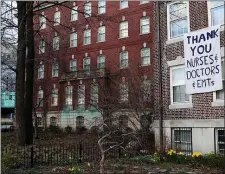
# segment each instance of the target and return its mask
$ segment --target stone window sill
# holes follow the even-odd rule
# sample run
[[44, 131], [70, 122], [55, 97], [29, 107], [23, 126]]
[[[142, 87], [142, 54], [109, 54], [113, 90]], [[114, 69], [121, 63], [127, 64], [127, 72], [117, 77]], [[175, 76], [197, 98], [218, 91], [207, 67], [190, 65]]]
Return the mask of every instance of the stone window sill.
[[222, 100], [216, 100], [218, 101], [213, 101], [211, 104], [212, 107], [223, 106], [224, 106], [224, 101]]
[[189, 108], [193, 108], [193, 103], [178, 103], [180, 104], [176, 103], [178, 104], [173, 104], [169, 105], [169, 109], [176, 109]]

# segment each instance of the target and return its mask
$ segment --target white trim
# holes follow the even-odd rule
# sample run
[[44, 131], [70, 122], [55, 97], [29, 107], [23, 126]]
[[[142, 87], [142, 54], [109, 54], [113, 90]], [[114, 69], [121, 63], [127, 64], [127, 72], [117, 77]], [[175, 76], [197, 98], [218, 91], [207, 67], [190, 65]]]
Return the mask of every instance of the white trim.
[[[224, 106], [225, 103], [224, 100], [220, 100], [216, 99], [216, 91], [214, 91], [213, 94], [213, 102], [211, 104], [212, 107]], [[225, 57], [224, 52], [224, 47], [221, 47], [220, 52], [221, 50], [221, 61], [225, 61], [225, 58], [224, 55]]]
[[173, 109], [188, 108], [192, 108], [193, 106], [192, 99], [192, 95], [189, 95], [189, 101], [178, 103], [174, 103], [173, 100], [173, 91], [172, 87], [173, 89], [172, 82], [172, 70], [182, 68], [184, 68], [184, 65], [177, 65], [179, 66], [174, 66], [170, 68], [170, 102], [171, 104], [169, 105], [169, 109]]
[[167, 61], [168, 67], [171, 67], [180, 65], [184, 65], [185, 63], [185, 59], [180, 56], [178, 56], [175, 60]]
[[[166, 45], [167, 44], [171, 44], [171, 43], [167, 43], [168, 42], [172, 42], [172, 43], [182, 41], [183, 40], [183, 36], [180, 36], [172, 38], [170, 36], [170, 25], [169, 25], [170, 23], [169, 16], [170, 18], [169, 13], [169, 6], [178, 2], [181, 2], [179, 1], [174, 1], [176, 2], [168, 3], [167, 6], [167, 40]], [[188, 28], [188, 32], [190, 32], [190, 22], [189, 7], [189, 1], [182, 1], [186, 3], [187, 3], [187, 16]]]
[[[211, 27], [212, 26], [211, 23], [212, 25], [211, 11], [211, 2], [209, 1], [207, 1], [208, 17], [208, 26]], [[225, 26], [225, 22], [224, 24], [221, 24], [221, 26], [220, 31], [224, 31]], [[222, 13], [222, 15], [223, 15], [223, 14]]]

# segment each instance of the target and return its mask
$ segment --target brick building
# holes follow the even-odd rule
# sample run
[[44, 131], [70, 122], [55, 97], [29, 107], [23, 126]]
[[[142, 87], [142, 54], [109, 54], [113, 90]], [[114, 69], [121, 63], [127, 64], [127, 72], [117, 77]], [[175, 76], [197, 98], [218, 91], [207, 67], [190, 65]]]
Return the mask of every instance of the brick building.
[[[204, 2], [190, 1], [184, 1], [180, 2], [160, 2], [160, 21], [161, 47], [162, 55], [161, 59], [162, 87], [162, 100], [160, 100], [160, 80], [159, 55], [156, 47], [154, 53], [156, 56], [154, 68], [154, 94], [155, 116], [154, 126], [157, 146], [159, 142], [159, 128], [160, 106], [163, 106], [163, 121], [164, 141], [166, 145], [166, 148], [175, 148], [189, 154], [194, 151], [198, 151], [204, 153], [214, 151], [212, 152], [224, 151], [224, 131], [220, 128], [224, 126], [224, 90], [213, 92], [190, 95], [185, 94], [184, 50], [182, 37], [184, 33], [200, 30], [215, 25], [221, 25], [221, 54], [223, 70], [223, 79], [224, 77], [224, 48], [225, 44], [224, 37], [224, 2], [222, 1], [215, 2], [211, 1]], [[153, 12], [156, 15], [156, 11]], [[156, 41], [156, 36], [154, 40]]]
[[148, 115], [152, 113], [153, 106], [151, 82], [153, 77], [153, 58], [151, 53], [153, 41], [152, 34], [152, 4], [148, 1], [78, 1], [74, 2], [65, 2], [61, 4], [43, 4], [35, 10], [34, 26], [37, 32], [35, 36], [35, 52], [36, 58], [35, 81], [35, 94], [34, 101], [36, 108], [38, 119], [38, 125], [45, 127], [51, 125], [57, 125], [63, 128], [69, 125], [74, 128], [85, 126], [88, 128], [95, 126], [96, 122], [101, 121], [104, 115], [110, 114], [119, 119], [119, 123], [130, 126], [140, 125], [132, 123], [132, 114], [141, 118], [143, 112]]

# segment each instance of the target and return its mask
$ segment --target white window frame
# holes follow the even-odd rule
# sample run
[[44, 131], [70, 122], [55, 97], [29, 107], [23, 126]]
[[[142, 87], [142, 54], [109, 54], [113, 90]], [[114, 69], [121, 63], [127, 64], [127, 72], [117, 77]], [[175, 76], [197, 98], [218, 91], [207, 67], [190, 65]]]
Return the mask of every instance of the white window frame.
[[[127, 0], [120, 0], [120, 9], [130, 8], [129, 7], [129, 1]], [[125, 5], [126, 5], [126, 6], [125, 7]]]
[[[100, 26], [98, 29], [97, 42], [105, 42], [106, 38], [105, 40], [106, 36], [105, 38], [106, 34], [106, 27], [104, 26]], [[102, 37], [102, 40], [100, 39], [102, 35], [103, 36], [105, 37]]]
[[56, 11], [54, 14], [54, 26], [61, 24], [60, 23], [60, 11]]
[[146, 4], [150, 2], [149, 0], [140, 0], [140, 4]]
[[[189, 95], [189, 101], [179, 102], [181, 103], [177, 102], [173, 102], [173, 92], [172, 77], [172, 71], [175, 69], [185, 68], [184, 65], [179, 65], [171, 67], [170, 68], [170, 102], [169, 109], [173, 109], [186, 108], [191, 108], [193, 107], [192, 100], [192, 95]], [[185, 80], [185, 77], [184, 78]]]
[[70, 86], [66, 86], [65, 91], [65, 104], [68, 106], [72, 106], [73, 104], [73, 86], [69, 85]]
[[[91, 29], [87, 29], [83, 31], [85, 32], [84, 33], [83, 38], [84, 36], [83, 41], [83, 45], [87, 45], [91, 44]], [[86, 39], [89, 38], [89, 40]], [[87, 42], [88, 41], [90, 42]]]
[[[76, 59], [72, 59], [71, 61], [70, 59], [70, 71], [73, 72], [77, 70], [77, 60]], [[73, 70], [72, 62], [75, 62], [76, 67], [75, 65]]]
[[[172, 37], [171, 36], [170, 21], [169, 6], [175, 4], [179, 2], [180, 2], [182, 1], [174, 1], [176, 2], [168, 3], [167, 6], [167, 32], [168, 40], [183, 40], [183, 35]], [[190, 23], [189, 8], [189, 1], [183, 1], [181, 2], [186, 3], [187, 5], [187, 15], [188, 31], [186, 32], [190, 32]]]
[[[218, 99], [216, 97], [216, 92], [217, 91], [213, 92], [213, 102], [210, 104], [214, 107], [219, 106], [224, 106], [225, 102], [224, 100]], [[224, 62], [225, 60], [224, 52], [224, 48], [225, 47], [221, 48], [221, 61]]]
[[[212, 23], [212, 13], [211, 15], [212, 2], [211, 1], [207, 1], [208, 13], [208, 25], [209, 27], [213, 26]], [[221, 30], [219, 31], [224, 31], [225, 26], [225, 22], [224, 24], [220, 24], [221, 26]]]
[[[125, 38], [129, 37], [129, 30], [128, 26], [129, 28], [128, 21], [122, 21], [121, 23], [120, 21], [119, 32], [119, 38]], [[123, 25], [127, 25], [124, 27], [126, 29], [122, 29], [122, 27]], [[127, 35], [123, 34], [121, 33], [127, 33]], [[126, 36], [121, 36], [124, 35]]]
[[70, 47], [73, 48], [73, 47], [77, 47], [77, 32], [74, 32], [70, 34]]
[[[38, 79], [44, 79], [44, 64], [40, 64], [38, 68]], [[42, 75], [39, 73], [43, 73], [43, 75]]]
[[52, 65], [52, 77], [58, 77], [59, 73], [59, 63], [58, 62], [54, 62]]
[[92, 83], [91, 88], [90, 94], [91, 93], [90, 97], [91, 95], [90, 100], [91, 98], [90, 102], [91, 104], [96, 105], [98, 104], [99, 96], [98, 97], [99, 93], [99, 87], [97, 83], [93, 84]]
[[[150, 58], [151, 53], [149, 52], [151, 52], [150, 48], [146, 47], [145, 47], [141, 49], [141, 66], [149, 66], [151, 63], [151, 56]], [[149, 57], [149, 63], [145, 64], [143, 64], [143, 60], [142, 62], [143, 58], [145, 58]], [[148, 56], [143, 56], [142, 51], [143, 53], [144, 48], [145, 49], [147, 50], [148, 48]]]
[[45, 53], [45, 46], [46, 44], [44, 39], [41, 39], [39, 42], [39, 54], [41, 54]]
[[58, 36], [54, 36], [53, 39], [53, 49], [54, 51], [59, 50], [60, 44], [59, 45], [60, 41], [60, 37]]
[[129, 89], [128, 82], [122, 82], [120, 85], [120, 93], [119, 91], [120, 97], [120, 102], [123, 103], [127, 103], [129, 100]]
[[[123, 51], [121, 52], [120, 53], [120, 69], [128, 68], [129, 66], [129, 55], [128, 51]], [[122, 64], [122, 60], [123, 61], [126, 60], [127, 60], [127, 66], [123, 66]], [[123, 55], [125, 55], [123, 54], [127, 53], [127, 59], [124, 59]]]
[[[150, 32], [150, 17], [148, 16], [143, 16], [140, 20], [140, 33], [141, 35], [145, 34], [149, 34]], [[148, 26], [148, 32], [143, 32], [142, 27], [143, 25], [142, 24], [143, 20], [147, 19], [148, 19], [148, 23], [149, 21]]]
[[[44, 98], [43, 100], [44, 96], [44, 92], [41, 88], [39, 91], [38, 89], [37, 98], [37, 106], [38, 104], [40, 108], [41, 107], [43, 106], [43, 102]], [[39, 104], [40, 102], [40, 106]], [[41, 97], [40, 98], [40, 96], [41, 96]]]
[[78, 86], [78, 96], [77, 97], [78, 105], [85, 105], [85, 86], [86, 85], [82, 84]]
[[[91, 61], [90, 57], [87, 57], [83, 58], [83, 69], [86, 70], [90, 70], [91, 66]], [[89, 60], [89, 64], [86, 64], [86, 60]], [[89, 66], [89, 68], [86, 68], [86, 66]]]
[[92, 7], [92, 6], [91, 2], [88, 2], [84, 4], [84, 14], [85, 18], [91, 17]]
[[[105, 55], [102, 54], [98, 56], [97, 61], [97, 68], [101, 69], [105, 68], [105, 59]], [[102, 66], [101, 66], [104, 62], [104, 67]], [[104, 58], [104, 61], [101, 60], [103, 60]]]
[[71, 21], [74, 21], [78, 20], [78, 6], [76, 6], [72, 8], [71, 11]]
[[[98, 0], [98, 14], [102, 14], [106, 13], [106, 0]], [[101, 5], [101, 3], [102, 3], [102, 4]]]
[[46, 16], [43, 15], [39, 17], [40, 30], [41, 29], [45, 29], [46, 27]]
[[57, 126], [57, 118], [53, 116], [51, 117], [50, 118], [50, 125], [55, 126]]
[[[217, 127], [217, 129], [216, 127], [214, 131], [215, 131], [214, 137], [215, 136], [214, 138], [215, 140], [214, 144], [215, 142], [215, 153], [219, 153], [219, 139], [218, 136], [219, 136], [218, 132], [219, 130], [224, 131], [224, 128], [223, 127], [219, 128], [221, 127]], [[220, 143], [220, 144], [224, 144], [225, 143]]]
[[58, 90], [59, 89], [55, 88], [52, 90], [51, 99], [51, 106], [58, 106]]

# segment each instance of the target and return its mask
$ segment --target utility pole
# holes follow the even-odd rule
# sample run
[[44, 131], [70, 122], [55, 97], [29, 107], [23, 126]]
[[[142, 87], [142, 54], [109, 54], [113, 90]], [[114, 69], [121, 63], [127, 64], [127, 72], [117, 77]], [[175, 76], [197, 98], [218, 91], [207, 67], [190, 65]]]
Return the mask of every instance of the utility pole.
[[157, 53], [159, 60], [158, 58], [159, 78], [159, 106], [160, 104], [159, 113], [160, 117], [159, 119], [159, 123], [160, 141], [160, 154], [163, 154], [164, 152], [164, 148], [163, 150], [164, 145], [163, 138], [163, 111], [162, 88], [163, 88], [162, 85], [162, 59], [161, 42], [161, 36], [160, 19], [160, 1], [157, 1], [156, 4], [156, 14], [157, 32], [157, 40], [158, 44], [157, 45]]

